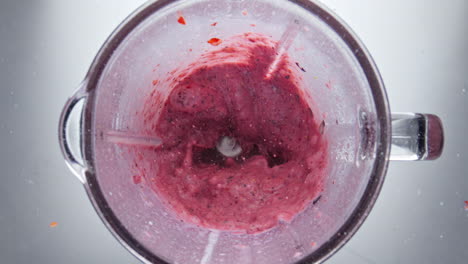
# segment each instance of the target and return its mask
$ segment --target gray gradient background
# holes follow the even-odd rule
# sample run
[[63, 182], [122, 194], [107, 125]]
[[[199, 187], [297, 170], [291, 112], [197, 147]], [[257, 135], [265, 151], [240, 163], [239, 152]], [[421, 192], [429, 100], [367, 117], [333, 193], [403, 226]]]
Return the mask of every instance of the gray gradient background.
[[[57, 126], [60, 111], [65, 101], [84, 76], [93, 58], [108, 35], [126, 16], [144, 1], [140, 0], [25, 1], [3, 0], [0, 4], [0, 166], [2, 170], [0, 188], [0, 263], [48, 263], [109, 263], [120, 264], [139, 263], [108, 232], [94, 211], [82, 187], [65, 165], [57, 141]], [[371, 215], [357, 234], [329, 263], [468, 263], [468, 211], [464, 210], [464, 200], [468, 200], [468, 142], [465, 136], [468, 126], [468, 0], [436, 0], [385, 1], [367, 0], [325, 0], [326, 4], [339, 14], [359, 35], [372, 53], [385, 81], [393, 111], [414, 111], [435, 113], [443, 119], [446, 132], [446, 148], [442, 158], [434, 162], [392, 163], [382, 192]], [[49, 228], [50, 221], [58, 221], [58, 228]]]

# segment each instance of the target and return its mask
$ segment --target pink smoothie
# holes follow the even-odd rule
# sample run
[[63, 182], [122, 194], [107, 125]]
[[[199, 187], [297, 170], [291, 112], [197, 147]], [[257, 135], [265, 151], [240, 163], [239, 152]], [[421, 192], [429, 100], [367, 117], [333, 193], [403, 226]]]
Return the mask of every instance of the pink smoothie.
[[[290, 221], [316, 198], [322, 190], [327, 164], [327, 144], [319, 124], [323, 120], [317, 120], [300, 89], [298, 74], [304, 74], [295, 64], [290, 62], [287, 55], [283, 56], [272, 74], [267, 77], [267, 72], [276, 56], [275, 42], [261, 34], [247, 33], [223, 40], [219, 46], [212, 47], [207, 44], [212, 50], [205, 53], [196, 61], [182, 69], [177, 69], [166, 85], [170, 92], [165, 98], [155, 92], [148, 96], [142, 115], [147, 134], [162, 138], [163, 144], [148, 151], [136, 160], [136, 168], [141, 160], [152, 163], [151, 169], [143, 171], [145, 181], [180, 219], [207, 228], [253, 233], [265, 231], [277, 225], [279, 221]], [[223, 137], [235, 139], [242, 150], [238, 156], [228, 157], [219, 152], [216, 146]]]

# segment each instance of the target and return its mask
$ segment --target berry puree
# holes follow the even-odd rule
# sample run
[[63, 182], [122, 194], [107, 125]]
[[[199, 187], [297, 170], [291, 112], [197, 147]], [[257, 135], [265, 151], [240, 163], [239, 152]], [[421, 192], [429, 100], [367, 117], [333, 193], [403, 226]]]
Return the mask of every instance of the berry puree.
[[222, 40], [221, 44], [204, 53], [193, 63], [172, 72], [166, 82], [157, 83], [167, 91], [165, 95], [154, 90], [146, 99], [140, 118], [144, 118], [145, 134], [161, 138], [163, 143], [146, 151], [135, 162], [137, 168], [139, 162], [151, 163], [150, 168], [142, 172], [145, 183], [149, 184], [159, 197], [181, 220], [207, 228], [250, 233], [259, 233], [274, 227], [281, 221], [290, 221], [323, 192], [323, 182], [326, 175], [328, 147], [323, 131], [319, 114], [314, 115], [304, 93], [300, 88], [298, 74], [302, 74], [285, 53], [277, 58], [276, 43], [269, 36], [253, 33], [247, 33]]

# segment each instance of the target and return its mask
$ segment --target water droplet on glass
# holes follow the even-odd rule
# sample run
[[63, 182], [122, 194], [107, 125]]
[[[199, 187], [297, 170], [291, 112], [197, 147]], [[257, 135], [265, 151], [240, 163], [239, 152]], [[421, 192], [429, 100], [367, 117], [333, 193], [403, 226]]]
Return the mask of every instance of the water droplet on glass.
[[417, 196], [421, 196], [422, 192], [422, 190], [421, 189], [417, 189]]
[[303, 254], [303, 253], [298, 251], [298, 252], [295, 253], [293, 257], [296, 258], [300, 258]]
[[14, 94], [14, 92], [12, 91], [10, 91], [10, 96], [13, 96]]
[[462, 93], [466, 93], [466, 88], [463, 88], [462, 91]]
[[12, 134], [15, 132], [12, 130], [10, 130], [9, 133]]
[[444, 235], [442, 233], [439, 237], [441, 238], [439, 239], [443, 239], [444, 237]]
[[460, 153], [457, 153], [456, 156], [458, 159], [460, 157]]
[[444, 206], [444, 202], [441, 201], [440, 204], [440, 206]]
[[18, 109], [19, 105], [16, 103], [13, 105], [14, 109]]

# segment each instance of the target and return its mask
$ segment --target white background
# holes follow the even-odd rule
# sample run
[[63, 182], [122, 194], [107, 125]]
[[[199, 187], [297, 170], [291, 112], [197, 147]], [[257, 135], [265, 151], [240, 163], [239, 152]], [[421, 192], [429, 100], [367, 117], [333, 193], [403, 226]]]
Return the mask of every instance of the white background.
[[[0, 2], [0, 165], [2, 170], [0, 188], [0, 263], [48, 263], [107, 263], [120, 264], [139, 263], [108, 232], [94, 211], [82, 187], [65, 166], [58, 146], [57, 133], [58, 117], [65, 101], [84, 76], [98, 49], [113, 29], [131, 12], [141, 4], [143, 0], [19, 1], [8, 0]], [[468, 143], [465, 136], [468, 126], [468, 1], [462, 0], [395, 0], [391, 1], [375, 0], [328, 0], [323, 2], [344, 19], [360, 37], [373, 55], [385, 81], [393, 111], [411, 111], [435, 113], [443, 119], [446, 132], [446, 148], [442, 158], [434, 162], [406, 163], [392, 163], [382, 192], [368, 220], [348, 244], [329, 261], [333, 263], [468, 263], [468, 211], [464, 210], [464, 201], [468, 199]], [[59, 222], [56, 228], [48, 227], [51, 221]]]

